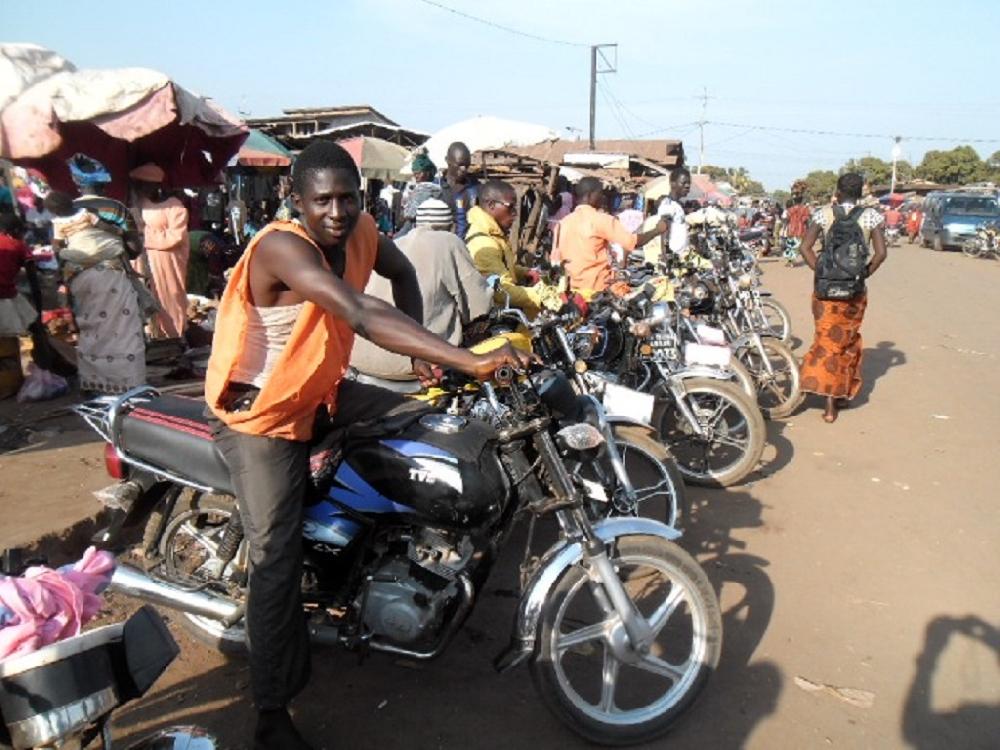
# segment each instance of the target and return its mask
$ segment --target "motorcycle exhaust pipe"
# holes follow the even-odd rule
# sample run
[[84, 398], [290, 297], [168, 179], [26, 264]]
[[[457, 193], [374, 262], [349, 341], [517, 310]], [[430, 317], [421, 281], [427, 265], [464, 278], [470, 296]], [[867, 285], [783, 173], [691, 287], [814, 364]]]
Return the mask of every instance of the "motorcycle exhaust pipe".
[[137, 568], [125, 564], [119, 563], [113, 575], [108, 590], [186, 613], [211, 618], [229, 626], [240, 620], [244, 613], [244, 607], [235, 601], [200, 590], [190, 590], [162, 580], [153, 578]]

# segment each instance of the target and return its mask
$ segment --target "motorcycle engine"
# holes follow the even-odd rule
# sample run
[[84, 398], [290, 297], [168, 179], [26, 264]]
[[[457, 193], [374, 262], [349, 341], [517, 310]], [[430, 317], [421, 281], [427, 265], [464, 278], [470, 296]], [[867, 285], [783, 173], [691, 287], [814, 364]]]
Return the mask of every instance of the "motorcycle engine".
[[421, 528], [409, 543], [406, 557], [398, 556], [386, 559], [373, 573], [365, 595], [363, 618], [366, 629], [373, 635], [408, 644], [435, 634], [440, 627], [446, 608], [459, 595], [460, 589], [456, 579], [472, 559], [474, 548], [471, 542], [464, 537], [456, 542], [450, 541], [445, 534]]

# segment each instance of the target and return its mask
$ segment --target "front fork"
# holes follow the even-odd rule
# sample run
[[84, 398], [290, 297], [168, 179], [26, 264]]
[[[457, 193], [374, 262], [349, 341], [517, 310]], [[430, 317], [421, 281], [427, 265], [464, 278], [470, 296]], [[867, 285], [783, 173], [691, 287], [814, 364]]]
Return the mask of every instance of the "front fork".
[[605, 439], [605, 445], [618, 483], [624, 492], [631, 507], [635, 507], [637, 500], [636, 493], [627, 472], [615, 439], [613, 431], [604, 414], [603, 406], [592, 393], [592, 388], [583, 372], [576, 368], [577, 358], [562, 327], [558, 326], [553, 330], [568, 362], [572, 365], [575, 381], [582, 394], [586, 394], [592, 401], [598, 417], [598, 427]]
[[707, 428], [703, 426], [697, 416], [691, 408], [686, 399], [687, 393], [682, 379], [674, 376], [661, 364], [657, 362], [659, 373], [674, 400], [680, 414], [688, 423], [698, 437], [707, 439], [709, 435]]
[[555, 514], [564, 534], [569, 538], [580, 540], [583, 550], [582, 561], [588, 572], [594, 597], [605, 612], [618, 614], [633, 648], [641, 654], [649, 651], [652, 634], [648, 624], [629, 596], [608, 554], [607, 546], [595, 534], [583, 507], [583, 501], [564, 464], [551, 435], [544, 431], [535, 435], [535, 444], [543, 463], [551, 492], [568, 503]]

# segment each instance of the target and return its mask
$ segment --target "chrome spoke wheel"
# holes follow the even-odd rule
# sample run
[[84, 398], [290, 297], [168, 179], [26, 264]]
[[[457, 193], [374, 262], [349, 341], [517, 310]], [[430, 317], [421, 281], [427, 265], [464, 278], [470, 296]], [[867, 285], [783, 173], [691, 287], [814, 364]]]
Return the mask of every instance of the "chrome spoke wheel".
[[659, 537], [625, 536], [608, 547], [612, 565], [635, 609], [635, 615], [645, 621], [643, 640], [633, 644], [620, 616], [608, 605], [601, 579], [582, 561], [565, 569], [547, 598], [541, 616], [538, 649], [531, 663], [533, 677], [545, 703], [572, 729], [595, 743], [622, 745], [649, 741], [660, 734], [695, 700], [717, 664], [721, 648], [721, 619], [717, 598], [703, 570], [691, 556], [675, 544]]

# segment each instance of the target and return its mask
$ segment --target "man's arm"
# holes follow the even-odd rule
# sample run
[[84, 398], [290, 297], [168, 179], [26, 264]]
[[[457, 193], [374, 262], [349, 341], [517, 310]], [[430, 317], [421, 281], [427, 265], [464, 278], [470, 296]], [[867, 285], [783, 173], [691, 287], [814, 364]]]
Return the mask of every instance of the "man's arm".
[[877, 226], [871, 232], [871, 238], [873, 249], [873, 256], [868, 265], [868, 276], [870, 277], [880, 267], [887, 257], [887, 249], [883, 230], [881, 226]]
[[656, 237], [664, 234], [668, 228], [668, 223], [662, 217], [654, 227], [647, 231], [636, 234], [636, 240], [635, 247], [642, 247]]
[[[532, 309], [537, 307], [537, 301], [525, 287], [518, 285], [516, 270], [512, 273], [504, 263], [502, 250], [486, 238], [478, 239], [469, 242], [468, 246], [475, 267], [484, 278], [494, 275], [500, 276], [500, 285], [502, 292], [509, 296], [511, 306], [523, 309]], [[502, 304], [503, 294], [499, 294], [495, 299]]]
[[815, 253], [813, 247], [821, 231], [820, 224], [814, 223], [809, 226], [804, 239], [800, 248], [801, 253], [805, 262], [810, 269], [815, 270], [817, 258]]
[[378, 299], [357, 292], [323, 266], [315, 249], [302, 239], [288, 233], [275, 232], [263, 239], [254, 256], [262, 271], [304, 298], [320, 306], [345, 322], [358, 334], [387, 350], [457, 369], [479, 378], [489, 378], [500, 363], [522, 367], [527, 361], [508, 346], [494, 357], [492, 353], [477, 355], [452, 345], [428, 331], [405, 314]]
[[398, 309], [420, 324], [424, 322], [421, 292], [415, 269], [408, 259], [391, 239], [380, 235], [378, 242], [378, 252], [374, 268], [375, 273], [389, 280], [391, 284], [394, 303]]

